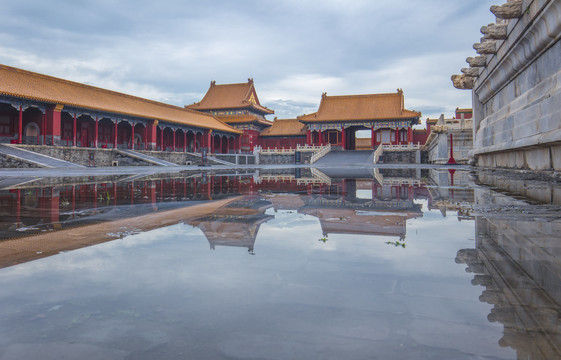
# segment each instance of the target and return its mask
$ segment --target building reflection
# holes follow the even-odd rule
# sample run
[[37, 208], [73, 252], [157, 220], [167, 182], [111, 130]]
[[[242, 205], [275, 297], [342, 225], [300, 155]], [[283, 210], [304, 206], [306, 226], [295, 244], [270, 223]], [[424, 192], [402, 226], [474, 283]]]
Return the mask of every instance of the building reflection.
[[249, 253], [253, 254], [256, 237], [261, 224], [275, 217], [274, 216], [265, 214], [265, 210], [272, 206], [271, 202], [263, 200], [258, 196], [252, 195], [246, 195], [232, 202], [227, 205], [217, 209], [211, 213], [188, 221], [187, 223], [198, 228], [203, 232], [209, 243], [212, 250], [219, 246], [224, 246], [243, 247], [247, 248]]
[[[467, 265], [466, 271], [474, 274], [472, 284], [483, 288], [480, 300], [493, 306], [488, 316], [489, 321], [502, 324], [504, 328], [503, 336], [499, 342], [500, 346], [512, 348], [517, 352], [517, 359], [561, 359], [561, 261], [559, 257], [559, 235], [561, 231], [561, 220], [559, 216], [558, 199], [554, 196], [543, 196], [544, 193], [550, 195], [557, 193], [560, 189], [544, 184], [530, 185], [522, 181], [509, 181], [493, 176], [486, 176], [478, 178], [479, 183], [484, 186], [476, 189], [475, 205], [481, 215], [475, 217], [476, 231], [475, 248], [458, 251], [456, 261]], [[533, 196], [523, 198], [521, 194]], [[507, 187], [499, 187], [503, 182]], [[535, 191], [537, 187], [544, 191]]]
[[[62, 241], [55, 247], [49, 240], [46, 248], [40, 248], [41, 241], [37, 241], [17, 260], [16, 251], [7, 251], [7, 257], [0, 267], [114, 239], [130, 232], [146, 231], [158, 227], [157, 222], [165, 214], [167, 220], [160, 225], [183, 222], [201, 229], [213, 250], [221, 246], [242, 247], [253, 253], [260, 225], [275, 217], [266, 209], [291, 210], [317, 217], [324, 235], [340, 233], [392, 237], [391, 240], [404, 241], [406, 234], [406, 220], [422, 216], [420, 199], [432, 202], [431, 194], [424, 181], [408, 173], [401, 177], [395, 174], [372, 173], [370, 178], [346, 178], [332, 177], [315, 169], [299, 169], [287, 171], [223, 174], [208, 173], [184, 174], [173, 177], [152, 175], [145, 177], [72, 179], [53, 186], [50, 179], [39, 185], [33, 182], [10, 186], [0, 191], [0, 237], [5, 249], [9, 241], [14, 249], [23, 249], [35, 239], [45, 239], [54, 235], [61, 238], [70, 234], [81, 241]], [[196, 206], [211, 201], [224, 200], [229, 202], [220, 206], [208, 206], [201, 212]], [[115, 224], [123, 224], [121, 231]], [[16, 245], [18, 238], [21, 244]]]

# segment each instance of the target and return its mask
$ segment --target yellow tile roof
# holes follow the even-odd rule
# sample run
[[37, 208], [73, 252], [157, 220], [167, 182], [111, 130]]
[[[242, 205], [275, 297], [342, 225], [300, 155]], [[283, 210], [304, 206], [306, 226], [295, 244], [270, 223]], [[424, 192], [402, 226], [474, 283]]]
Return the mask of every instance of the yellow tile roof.
[[271, 127], [263, 130], [260, 135], [263, 136], [305, 136], [307, 132], [307, 128], [305, 124], [301, 122], [297, 119], [275, 119], [273, 122]]
[[107, 112], [192, 126], [234, 133], [240, 133], [239, 131], [208, 114], [204, 114], [191, 110], [146, 99], [87, 85], [20, 69], [0, 64], [0, 94], [10, 96], [49, 103]]
[[273, 114], [274, 111], [265, 107], [260, 104], [253, 82], [253, 79], [249, 79], [247, 83], [225, 84], [218, 85], [213, 80], [207, 92], [201, 101], [184, 107], [196, 110], [209, 110], [230, 109], [251, 108], [265, 114]]
[[404, 98], [402, 90], [398, 90], [398, 93], [371, 94], [365, 95], [328, 96], [324, 93], [322, 97], [318, 112], [298, 117], [298, 119], [306, 122], [337, 121], [368, 120], [379, 120], [400, 119], [417, 118], [421, 116], [421, 113], [404, 109]]

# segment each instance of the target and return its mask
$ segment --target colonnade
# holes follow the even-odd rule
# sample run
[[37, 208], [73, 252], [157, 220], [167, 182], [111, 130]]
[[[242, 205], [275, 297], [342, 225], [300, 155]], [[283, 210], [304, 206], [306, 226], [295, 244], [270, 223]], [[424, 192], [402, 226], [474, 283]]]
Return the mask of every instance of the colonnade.
[[153, 120], [140, 118], [124, 117], [113, 114], [98, 112], [87, 112], [83, 109], [64, 107], [57, 105], [45, 105], [21, 102], [3, 102], [0, 98], [0, 142], [9, 142], [17, 144], [50, 145], [95, 148], [113, 148], [161, 151], [201, 152], [204, 147], [211, 153], [238, 153], [240, 149], [240, 135], [231, 133], [214, 131], [208, 128], [191, 126], [158, 120]]

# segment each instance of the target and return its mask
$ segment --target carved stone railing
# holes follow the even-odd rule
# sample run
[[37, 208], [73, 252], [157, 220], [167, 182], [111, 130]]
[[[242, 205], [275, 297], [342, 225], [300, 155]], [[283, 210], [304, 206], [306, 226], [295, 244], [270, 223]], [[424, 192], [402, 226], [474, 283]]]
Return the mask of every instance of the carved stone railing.
[[297, 151], [312, 152], [316, 152], [321, 150], [325, 147], [323, 146], [317, 146], [301, 145], [297, 145]]
[[321, 148], [321, 149], [313, 154], [310, 160], [310, 163], [313, 164], [324, 156], [331, 151], [331, 144], [329, 144], [327, 145], [319, 148]]
[[378, 147], [383, 147], [384, 152], [385, 151], [411, 151], [420, 150], [421, 148], [420, 144], [415, 144], [409, 143], [411, 144], [401, 145], [383, 145]]
[[373, 164], [377, 164], [381, 155], [383, 154], [383, 146], [378, 146], [374, 152], [373, 159]]
[[313, 178], [319, 179], [322, 183], [324, 183], [328, 185], [331, 185], [331, 178], [319, 170], [315, 169], [316, 168], [311, 168], [311, 170]]
[[258, 152], [262, 155], [293, 155], [295, 152], [295, 150], [290, 148], [269, 148], [265, 149], [262, 149]]

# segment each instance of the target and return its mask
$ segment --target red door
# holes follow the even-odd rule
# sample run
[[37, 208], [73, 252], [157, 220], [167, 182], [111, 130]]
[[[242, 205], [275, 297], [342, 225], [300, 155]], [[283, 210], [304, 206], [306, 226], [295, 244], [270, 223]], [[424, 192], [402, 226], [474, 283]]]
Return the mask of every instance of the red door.
[[90, 143], [89, 145], [88, 131], [88, 128], [86, 127], [82, 127], [81, 132], [81, 146], [84, 147], [89, 147]]

